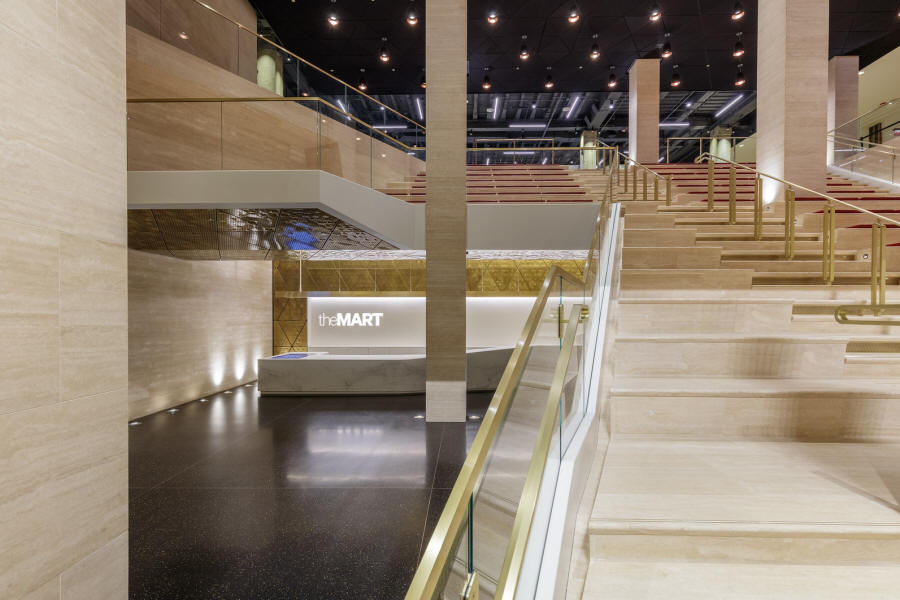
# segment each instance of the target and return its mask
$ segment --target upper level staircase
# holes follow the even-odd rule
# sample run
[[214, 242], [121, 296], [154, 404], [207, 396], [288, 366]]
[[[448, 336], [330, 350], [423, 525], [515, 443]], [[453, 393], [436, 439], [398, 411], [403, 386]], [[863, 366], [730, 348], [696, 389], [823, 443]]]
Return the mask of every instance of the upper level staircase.
[[[583, 184], [580, 173], [561, 165], [469, 165], [466, 170], [466, 201], [472, 203], [516, 202], [520, 203], [563, 202], [591, 202], [597, 200]], [[378, 191], [412, 203], [424, 203], [427, 190], [427, 177], [423, 172], [399, 182], [392, 182]]]
[[[832, 314], [836, 305], [869, 302], [869, 228], [853, 213], [838, 214], [836, 280], [831, 286], [822, 283], [822, 200], [798, 198], [796, 255], [792, 261], [784, 257], [784, 211], [777, 203], [765, 215], [762, 240], [753, 239], [752, 201], [752, 175], [738, 175], [738, 225], [728, 224], [728, 167], [715, 167], [715, 205], [708, 210], [706, 165], [658, 165], [654, 169], [673, 178], [672, 202], [632, 202], [632, 194], [615, 187], [626, 214], [613, 345], [613, 381], [607, 404], [611, 440], [597, 462], [603, 465], [596, 486], [586, 497], [585, 569], [573, 571], [567, 595], [592, 599], [801, 598], [895, 598], [900, 591], [900, 343], [896, 328], [837, 325]], [[885, 215], [900, 209], [900, 197], [834, 176], [828, 182], [829, 193]], [[887, 302], [900, 302], [900, 257], [889, 248]], [[900, 231], [888, 229], [888, 245], [900, 242]]]

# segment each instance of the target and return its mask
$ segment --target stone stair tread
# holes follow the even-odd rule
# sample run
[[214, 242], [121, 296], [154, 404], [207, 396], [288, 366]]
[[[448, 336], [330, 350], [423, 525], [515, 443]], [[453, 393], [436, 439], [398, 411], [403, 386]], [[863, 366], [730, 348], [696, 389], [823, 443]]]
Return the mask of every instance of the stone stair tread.
[[782, 335], [770, 334], [732, 333], [636, 333], [621, 334], [616, 337], [617, 342], [650, 342], [671, 343], [686, 342], [691, 343], [704, 342], [717, 343], [740, 342], [766, 342], [789, 343], [833, 343], [840, 340], [849, 341], [853, 336], [849, 330], [846, 336], [836, 336], [805, 334], [786, 332]]
[[758, 600], [762, 598], [790, 598], [794, 600], [843, 600], [850, 598], [873, 600], [893, 597], [896, 593], [896, 583], [900, 577], [900, 568], [890, 565], [842, 565], [839, 569], [832, 565], [692, 562], [606, 561], [591, 561], [583, 596], [583, 600], [609, 600], [616, 599], [643, 600], [695, 600], [699, 598], [727, 598], [731, 600]]
[[590, 520], [590, 534], [638, 534], [798, 537], [886, 537], [900, 539], [900, 500], [894, 496], [897, 472], [896, 457], [900, 451], [899, 443], [816, 443], [792, 441], [692, 441], [643, 436], [612, 437]]
[[856, 380], [841, 378], [760, 379], [756, 378], [713, 379], [707, 378], [657, 378], [617, 377], [610, 393], [619, 396], [635, 396], [664, 395], [674, 397], [717, 397], [725, 395], [764, 397], [776, 397], [784, 394], [831, 395], [862, 397], [900, 398], [900, 372], [896, 379], [872, 380]]

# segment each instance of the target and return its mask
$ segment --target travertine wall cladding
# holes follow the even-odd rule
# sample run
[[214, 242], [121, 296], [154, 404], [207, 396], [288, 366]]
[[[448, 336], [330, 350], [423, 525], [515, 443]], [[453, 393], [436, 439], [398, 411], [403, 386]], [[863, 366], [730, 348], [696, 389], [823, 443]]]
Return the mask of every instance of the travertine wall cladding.
[[0, 599], [125, 599], [127, 595], [127, 341], [125, 95], [125, 3], [109, 0], [6, 0], [0, 4], [0, 194], [0, 371], [4, 380], [0, 398]]
[[267, 261], [190, 261], [130, 250], [128, 275], [129, 379], [129, 418], [139, 417], [256, 379], [256, 359], [269, 353], [272, 346], [272, 267]]

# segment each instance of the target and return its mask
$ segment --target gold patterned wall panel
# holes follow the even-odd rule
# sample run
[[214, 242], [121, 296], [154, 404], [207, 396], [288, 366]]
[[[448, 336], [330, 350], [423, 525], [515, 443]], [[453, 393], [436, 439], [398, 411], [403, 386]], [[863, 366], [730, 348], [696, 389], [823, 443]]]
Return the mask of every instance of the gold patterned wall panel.
[[[306, 314], [307, 308], [306, 294], [314, 292], [366, 295], [422, 296], [425, 290], [425, 260], [273, 260], [273, 350], [275, 354], [307, 350]], [[582, 276], [585, 261], [540, 259], [518, 260], [492, 259], [488, 260], [469, 260], [467, 266], [467, 294], [471, 296], [533, 296], [537, 294], [550, 267], [558, 265], [573, 274]]]

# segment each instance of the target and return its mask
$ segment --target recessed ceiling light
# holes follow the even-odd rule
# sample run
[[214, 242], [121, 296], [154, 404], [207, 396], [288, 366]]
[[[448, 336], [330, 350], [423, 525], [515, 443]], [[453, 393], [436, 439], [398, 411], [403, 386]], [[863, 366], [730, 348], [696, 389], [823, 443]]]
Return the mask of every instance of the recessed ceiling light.
[[170, 414], [174, 414], [178, 412], [180, 410], [177, 408], [171, 408], [165, 411]]
[[190, 39], [189, 38], [189, 35], [184, 31], [180, 31], [178, 35], [181, 39], [186, 40]]
[[653, 22], [659, 21], [662, 17], [662, 13], [661, 9], [657, 3], [654, 3], [650, 10], [649, 19]]
[[686, 102], [685, 106], [689, 108], [693, 106], [693, 103], [689, 101], [687, 102]]
[[858, 73], [858, 75], [862, 75], [866, 72], [864, 70], [860, 70]]
[[469, 418], [469, 420], [473, 420], [474, 421], [480, 420], [481, 417], [477, 415], [470, 415]]
[[743, 5], [739, 1], [735, 3], [731, 16], [731, 19], [736, 21], [742, 19], [745, 15], [745, 11]]
[[417, 420], [421, 420], [425, 418], [425, 415], [417, 414], [419, 415], [415, 415], [413, 418]]
[[199, 399], [199, 401], [204, 403], [208, 402], [208, 398], [203, 398]]
[[143, 423], [139, 420], [137, 420], [129, 422], [129, 426], [131, 426], [132, 427], [141, 425]]

